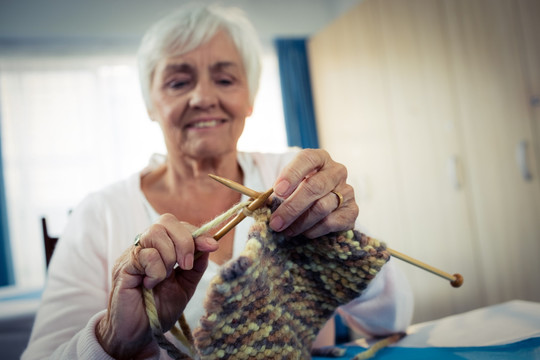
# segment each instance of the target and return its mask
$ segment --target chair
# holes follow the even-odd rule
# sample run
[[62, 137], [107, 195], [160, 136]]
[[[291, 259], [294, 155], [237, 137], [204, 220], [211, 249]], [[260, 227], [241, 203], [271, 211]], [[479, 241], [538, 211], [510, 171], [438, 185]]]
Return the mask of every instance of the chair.
[[58, 240], [58, 237], [51, 237], [48, 232], [47, 226], [46, 219], [47, 218], [43, 217], [41, 218], [44, 241], [44, 244], [46, 260], [46, 267], [48, 268], [55, 246]]

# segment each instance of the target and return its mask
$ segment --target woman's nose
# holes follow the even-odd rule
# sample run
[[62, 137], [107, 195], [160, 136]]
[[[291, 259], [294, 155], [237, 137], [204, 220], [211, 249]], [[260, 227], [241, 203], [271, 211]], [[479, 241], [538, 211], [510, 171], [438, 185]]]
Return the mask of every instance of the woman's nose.
[[203, 109], [209, 108], [217, 104], [217, 96], [214, 88], [211, 82], [205, 81], [199, 81], [195, 87], [192, 92], [192, 95], [190, 101], [190, 106]]

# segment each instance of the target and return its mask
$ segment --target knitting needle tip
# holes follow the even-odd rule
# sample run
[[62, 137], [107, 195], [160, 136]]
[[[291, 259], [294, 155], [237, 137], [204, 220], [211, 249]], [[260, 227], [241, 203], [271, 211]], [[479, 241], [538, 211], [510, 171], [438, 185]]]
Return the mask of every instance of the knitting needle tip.
[[457, 288], [461, 286], [462, 285], [464, 280], [462, 275], [458, 273], [457, 273], [453, 275], [454, 279], [450, 283], [453, 287]]
[[441, 270], [409, 256], [399, 252], [393, 249], [387, 248], [391, 255], [410, 264], [418, 267], [450, 281], [451, 285], [456, 288], [460, 287], [463, 283], [464, 280], [462, 275], [456, 274], [452, 275]]
[[[239, 212], [237, 215], [215, 234], [213, 238], [217, 241], [219, 240], [239, 223], [247, 217], [243, 212]], [[251, 212], [256, 210], [265, 204], [269, 196], [274, 192], [272, 188], [265, 192], [261, 194], [247, 206], [247, 210]]]
[[262, 194], [258, 192], [244, 186], [243, 185], [228, 179], [212, 174], [208, 174], [211, 178], [232, 189], [243, 194], [252, 198], [257, 198]]

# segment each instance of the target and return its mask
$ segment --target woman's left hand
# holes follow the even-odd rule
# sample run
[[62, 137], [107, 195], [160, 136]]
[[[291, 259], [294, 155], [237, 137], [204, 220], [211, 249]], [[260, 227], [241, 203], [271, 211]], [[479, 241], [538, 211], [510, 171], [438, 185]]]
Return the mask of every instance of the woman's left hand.
[[[296, 158], [284, 168], [274, 185], [275, 194], [284, 200], [272, 215], [269, 226], [276, 231], [284, 231], [286, 235], [291, 236], [302, 234], [309, 238], [315, 238], [332, 232], [353, 229], [359, 211], [355, 200], [353, 188], [346, 183], [347, 175], [347, 170], [345, 166], [332, 160], [325, 150], [308, 149], [300, 151]], [[343, 200], [340, 205], [339, 196], [331, 191], [342, 194]]]

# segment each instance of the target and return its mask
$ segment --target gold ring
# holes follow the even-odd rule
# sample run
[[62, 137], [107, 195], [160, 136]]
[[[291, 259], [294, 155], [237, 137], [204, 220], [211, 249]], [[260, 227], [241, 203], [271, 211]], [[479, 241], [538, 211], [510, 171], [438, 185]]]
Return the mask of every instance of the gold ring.
[[135, 238], [134, 242], [134, 246], [137, 247], [137, 246], [141, 246], [140, 243], [141, 238], [141, 234], [138, 234]]
[[332, 190], [331, 193], [334, 193], [338, 198], [338, 206], [337, 204], [336, 210], [340, 208], [344, 200], [343, 195], [337, 191], [336, 190]]

